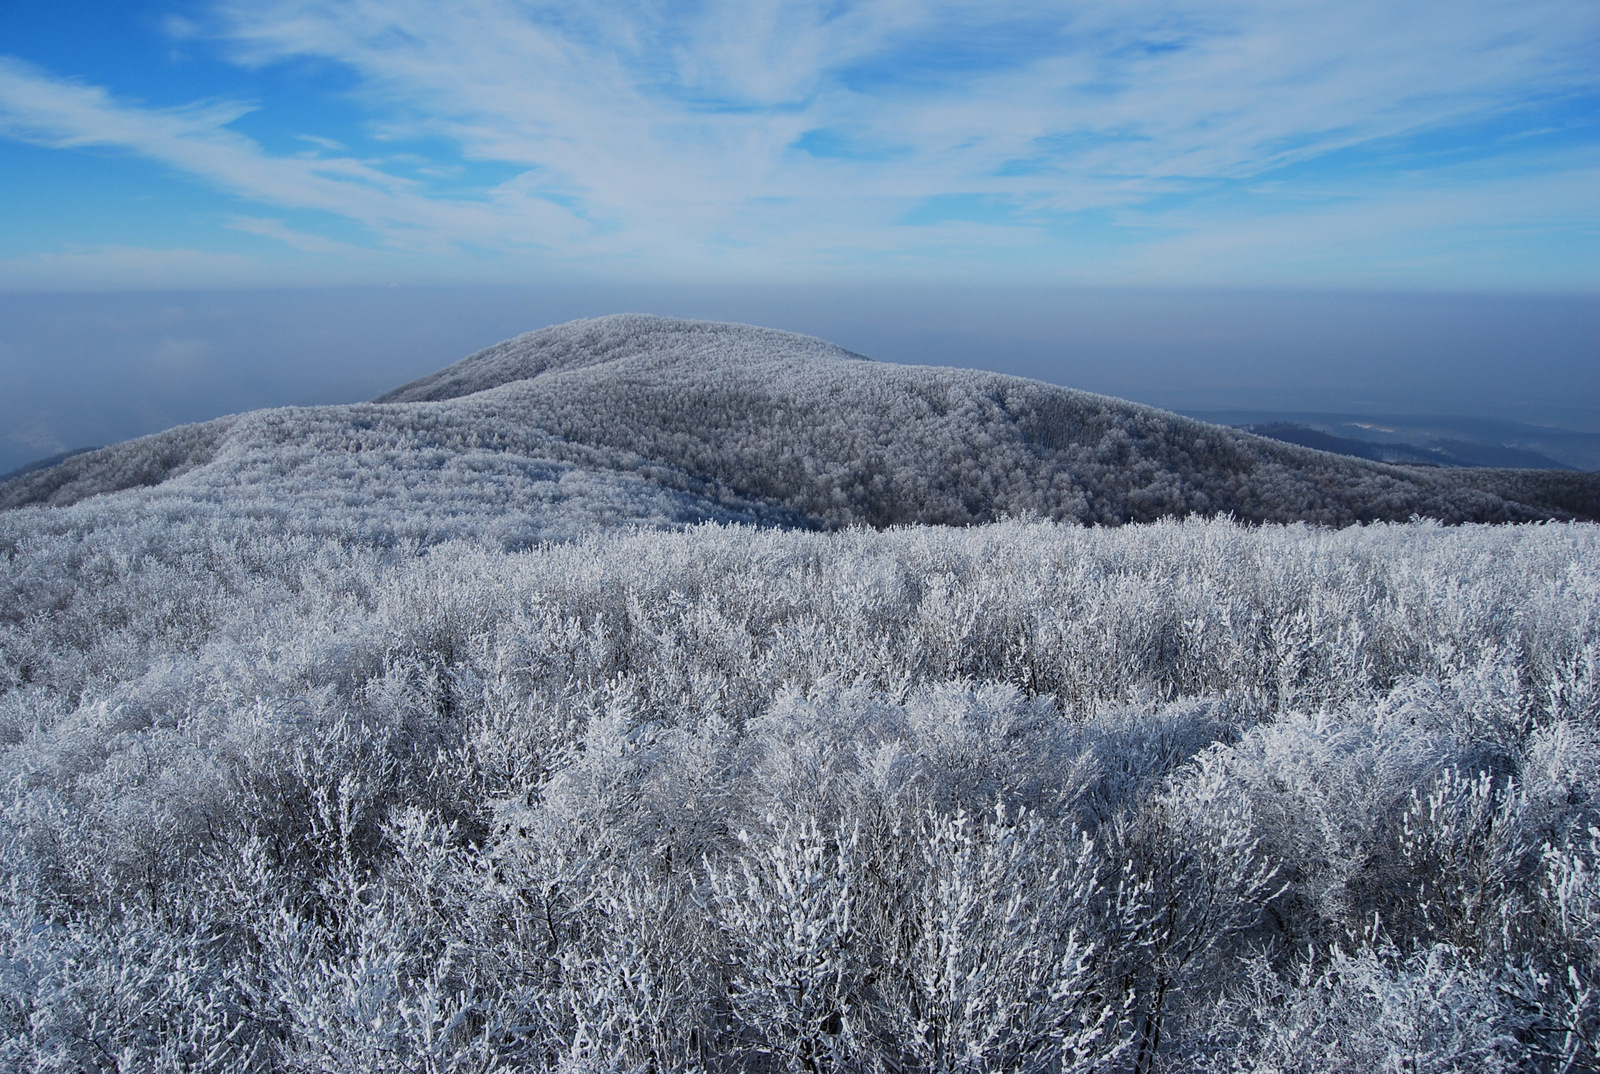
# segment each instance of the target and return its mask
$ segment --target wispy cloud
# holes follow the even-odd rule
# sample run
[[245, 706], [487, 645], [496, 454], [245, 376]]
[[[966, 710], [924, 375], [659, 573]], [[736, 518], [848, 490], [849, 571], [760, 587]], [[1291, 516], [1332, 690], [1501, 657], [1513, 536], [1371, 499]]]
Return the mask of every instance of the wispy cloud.
[[388, 243], [422, 247], [492, 237], [501, 242], [532, 244], [562, 240], [578, 227], [569, 210], [507, 186], [476, 200], [430, 198], [416, 182], [350, 156], [275, 155], [227, 126], [252, 110], [251, 106], [226, 102], [171, 109], [152, 108], [114, 98], [105, 89], [51, 76], [21, 61], [0, 57], [0, 133], [37, 144], [60, 148], [101, 147], [131, 151], [250, 199], [298, 209], [320, 210], [364, 225]]
[[1300, 203], [1285, 198], [1254, 213], [1235, 213], [1223, 220], [1195, 208], [1159, 213], [1131, 210], [1121, 216], [1126, 225], [1156, 228], [1163, 233], [1124, 255], [1129, 263], [1114, 267], [1127, 275], [1154, 282], [1184, 283], [1209, 275], [1227, 282], [1270, 284], [1288, 278], [1302, 283], [1335, 285], [1348, 282], [1356, 269], [1366, 285], [1478, 289], [1510, 286], [1517, 290], [1590, 291], [1600, 284], [1594, 268], [1600, 261], [1600, 215], [1596, 210], [1596, 183], [1600, 176], [1600, 154], [1590, 152], [1534, 175], [1483, 174], [1480, 168], [1445, 169], [1435, 176], [1413, 177], [1344, 190], [1342, 197], [1311, 197]]
[[[801, 185], [777, 164], [783, 151], [812, 129], [848, 128], [859, 139], [912, 150], [912, 160], [875, 171], [892, 192], [916, 191], [930, 163], [939, 189], [956, 175], [1012, 190], [1029, 185], [993, 176], [996, 166], [1020, 157], [1124, 175], [1237, 177], [1346, 146], [1515, 107], [1540, 96], [1600, 86], [1591, 51], [1600, 40], [1600, 12], [1565, 0], [1469, 0], [1444, 8], [1376, 3], [1119, 3], [987, 5], [871, 2], [828, 8], [793, 3], [589, 4], [580, 9], [493, 0], [438, 5], [410, 0], [254, 0], [225, 5], [224, 33], [249, 63], [317, 55], [355, 69], [374, 103], [405, 107], [418, 126], [450, 134], [472, 154], [555, 167], [585, 189], [629, 191], [607, 165], [641, 152], [721, 191], [728, 178], [782, 188]], [[707, 159], [682, 152], [696, 145], [713, 152]]]
[[322, 236], [292, 229], [281, 220], [266, 218], [235, 216], [226, 223], [229, 228], [275, 241], [296, 250], [308, 253], [335, 255], [360, 255], [366, 253], [361, 247], [328, 239]]
[[[1138, 0], [977, 5], [936, 0], [864, 0], [828, 5], [770, 0], [715, 0], [671, 5], [613, 0], [574, 5], [518, 0], [222, 0], [206, 18], [183, 24], [185, 40], [209, 39], [246, 68], [314, 60], [350, 73], [376, 139], [449, 148], [410, 170], [354, 152], [322, 130], [292, 133], [322, 152], [277, 156], [233, 129], [247, 106], [212, 102], [179, 109], [148, 108], [13, 61], [0, 61], [0, 131], [44, 145], [110, 146], [141, 154], [251, 200], [355, 220], [388, 247], [433, 250], [538, 248], [550, 256], [627, 266], [798, 265], [949, 250], [921, 219], [952, 198], [981, 199], [987, 214], [939, 224], [971, 249], [1007, 250], [1031, 241], [1084, 268], [1082, 247], [1060, 227], [1098, 213], [1127, 241], [1148, 243], [1150, 225], [1183, 231], [1198, 250], [1244, 220], [1283, 222], [1294, 185], [1308, 182], [1344, 203], [1384, 197], [1371, 176], [1406, 173], [1408, 189], [1429, 188], [1431, 138], [1448, 142], [1447, 165], [1465, 155], [1515, 158], [1524, 150], [1474, 131], [1548, 127], [1547, 114], [1584, 115], [1600, 97], [1600, 7], [1570, 0], [1462, 0], [1450, 5], [1395, 5], [1374, 0]], [[228, 224], [318, 254], [316, 238], [251, 217]], [[510, 169], [491, 182], [429, 185], [476, 163]], [[1600, 194], [1568, 198], [1558, 210], [1600, 220]], [[1449, 197], [1479, 180], [1440, 172], [1429, 196]], [[1581, 152], [1550, 166], [1568, 172], [1593, 165]]]

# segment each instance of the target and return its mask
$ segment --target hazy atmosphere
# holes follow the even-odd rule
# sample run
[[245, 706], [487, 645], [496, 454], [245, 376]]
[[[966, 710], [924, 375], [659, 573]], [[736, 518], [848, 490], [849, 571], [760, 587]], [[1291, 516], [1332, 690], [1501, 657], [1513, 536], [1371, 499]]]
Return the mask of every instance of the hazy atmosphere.
[[109, 443], [183, 423], [264, 406], [365, 400], [522, 330], [625, 309], [760, 324], [816, 335], [878, 360], [974, 367], [1021, 375], [1183, 411], [1345, 411], [1360, 414], [1469, 415], [1600, 433], [1600, 378], [1594, 375], [1600, 329], [1600, 298], [1575, 297], [882, 285], [874, 286], [550, 286], [345, 288], [0, 295], [0, 473], [66, 450]]
[[46, 455], [252, 407], [364, 399], [514, 333], [577, 317], [625, 311], [747, 321], [819, 335], [879, 359], [986, 367], [1186, 410], [1452, 414], [1600, 432], [1600, 396], [1592, 371], [1600, 344], [1600, 15], [1589, 3], [1483, 1], [1398, 13], [1388, 4], [1018, 4], [999, 9], [944, 3], [587, 4], [578, 9], [496, 0], [449, 5], [293, 0], [62, 4], [8, 0], [0, 14], [0, 472]]

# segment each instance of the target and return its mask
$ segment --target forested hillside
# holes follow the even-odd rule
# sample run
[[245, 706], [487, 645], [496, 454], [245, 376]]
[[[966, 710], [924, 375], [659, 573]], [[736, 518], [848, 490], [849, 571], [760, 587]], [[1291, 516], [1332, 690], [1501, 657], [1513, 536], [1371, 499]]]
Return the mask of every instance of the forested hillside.
[[461, 518], [495, 516], [513, 541], [574, 534], [570, 519], [676, 525], [711, 519], [823, 528], [914, 523], [967, 524], [1020, 515], [1103, 524], [1222, 513], [1248, 521], [1309, 521], [1332, 524], [1426, 516], [1449, 522], [1600, 517], [1600, 475], [1507, 471], [1459, 473], [1386, 466], [1298, 447], [1114, 399], [999, 374], [870, 362], [819, 340], [767, 329], [626, 315], [557, 326], [515, 338], [365, 405], [259, 411], [92, 452], [0, 485], [0, 506], [66, 502], [121, 489], [155, 487], [163, 498], [249, 503], [251, 509], [297, 512], [313, 499], [357, 516], [369, 531], [436, 539], [473, 528]]

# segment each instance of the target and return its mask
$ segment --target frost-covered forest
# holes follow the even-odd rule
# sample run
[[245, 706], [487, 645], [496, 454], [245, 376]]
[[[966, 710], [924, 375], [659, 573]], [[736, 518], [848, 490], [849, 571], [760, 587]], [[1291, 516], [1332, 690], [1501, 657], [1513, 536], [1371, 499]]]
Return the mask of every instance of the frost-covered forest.
[[70, 507], [0, 512], [0, 721], [5, 879], [0, 891], [0, 1066], [21, 1070], [480, 1071], [484, 1070], [1571, 1071], [1600, 1064], [1600, 534], [1590, 525], [1249, 527], [1219, 520], [1092, 530], [1043, 521], [821, 533], [711, 525], [679, 532], [615, 531], [508, 553], [496, 533], [436, 544], [367, 541], [192, 502], [104, 497]]
[[894, 1072], [1565, 1072], [1600, 1069], [1600, 526], [1580, 521], [1448, 526], [1439, 523], [1596, 517], [1600, 475], [1410, 470], [1324, 455], [1102, 397], [991, 374], [882, 365], [808, 338], [747, 327], [617, 316], [519, 336], [367, 405], [255, 411], [88, 453], [0, 484], [0, 1070], [81, 1072]]

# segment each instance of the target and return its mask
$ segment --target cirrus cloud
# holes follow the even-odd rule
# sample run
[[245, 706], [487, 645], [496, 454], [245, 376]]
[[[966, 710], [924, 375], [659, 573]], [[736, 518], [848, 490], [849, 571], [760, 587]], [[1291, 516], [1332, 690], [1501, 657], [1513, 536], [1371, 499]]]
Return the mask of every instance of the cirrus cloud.
[[[1146, 280], [1177, 253], [1197, 282], [1215, 282], [1195, 251], [1228, 247], [1233, 230], [1264, 259], [1237, 277], [1258, 283], [1324, 260], [1312, 276], [1359, 283], [1406, 248], [1408, 234], [1434, 249], [1440, 213], [1395, 211], [1395, 202], [1453, 203], [1506, 229], [1569, 229], [1588, 250], [1600, 218], [1593, 107], [1600, 94], [1600, 8], [1570, 0], [1466, 0], [1448, 7], [1378, 3], [1161, 0], [993, 5], [875, 0], [827, 5], [770, 0], [662, 5], [616, 0], [573, 6], [518, 0], [224, 0], [181, 27], [185, 43], [206, 42], [245, 70], [311, 64], [340, 72], [365, 118], [366, 153], [325, 129], [288, 132], [311, 152], [273, 153], [235, 129], [250, 107], [225, 101], [157, 109], [14, 60], [0, 60], [0, 133], [57, 148], [114, 147], [154, 160], [243, 199], [354, 222], [377, 249], [412, 258], [525, 257], [608, 272], [656, 273], [1006, 270], [1081, 279], [1099, 272]], [[240, 213], [222, 222], [313, 256], [342, 257], [349, 239], [313, 234], [317, 225]], [[1515, 283], [1538, 257], [1516, 255], [1514, 242], [1494, 281]], [[1322, 227], [1315, 222], [1360, 217], [1367, 205], [1382, 228]], [[1530, 216], [1518, 183], [1557, 195]], [[1267, 241], [1275, 228], [1303, 246]]]

